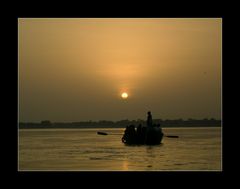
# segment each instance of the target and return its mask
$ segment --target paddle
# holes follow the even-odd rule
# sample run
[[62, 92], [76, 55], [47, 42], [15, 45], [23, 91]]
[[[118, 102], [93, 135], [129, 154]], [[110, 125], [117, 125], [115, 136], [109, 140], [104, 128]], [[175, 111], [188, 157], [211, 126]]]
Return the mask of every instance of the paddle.
[[[171, 135], [164, 135], [165, 137], [172, 138], [179, 138], [179, 136]], [[97, 132], [98, 135], [109, 135], [108, 133], [104, 132]], [[121, 135], [123, 134], [109, 134], [111, 135]]]
[[123, 135], [121, 134], [110, 134], [103, 132], [97, 132], [97, 134], [102, 135]]
[[179, 138], [179, 136], [171, 135], [164, 135], [165, 137], [172, 138]]
[[101, 132], [97, 132], [97, 134], [102, 135], [109, 135], [107, 133]]

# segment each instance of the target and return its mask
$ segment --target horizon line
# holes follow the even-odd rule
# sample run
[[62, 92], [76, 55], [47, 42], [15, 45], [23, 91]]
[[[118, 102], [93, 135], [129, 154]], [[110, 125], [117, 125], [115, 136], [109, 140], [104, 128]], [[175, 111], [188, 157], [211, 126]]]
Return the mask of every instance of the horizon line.
[[[138, 120], [142, 121], [146, 121], [146, 119], [142, 119], [138, 118], [139, 119], [129, 119], [113, 120], [102, 119], [100, 120], [87, 120], [71, 121], [52, 121], [49, 119], [43, 119], [40, 121], [18, 121], [18, 123], [41, 123], [43, 121], [49, 121], [53, 123], [66, 123], [83, 122], [94, 122], [109, 121], [113, 122], [124, 121], [138, 121]], [[156, 118], [152, 120], [159, 120], [166, 121], [171, 120], [169, 121], [176, 120], [186, 121], [193, 120], [209, 120], [222, 121], [222, 119], [221, 118], [217, 119], [219, 118], [214, 118], [210, 117], [212, 118], [203, 118], [199, 119], [195, 118], [189, 118], [185, 119], [181, 118], [171, 119], [166, 118], [168, 119]]]

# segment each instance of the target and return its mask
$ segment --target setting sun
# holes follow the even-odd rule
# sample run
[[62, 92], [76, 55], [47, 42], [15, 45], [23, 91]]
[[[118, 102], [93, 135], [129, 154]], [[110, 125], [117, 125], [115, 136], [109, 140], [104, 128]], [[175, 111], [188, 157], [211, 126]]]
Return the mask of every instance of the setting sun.
[[223, 172], [223, 115], [222, 111], [223, 91], [223, 41], [224, 17], [209, 17], [165, 17], [161, 18], [147, 17], [77, 17], [68, 18], [62, 17], [16, 17], [15, 22], [15, 32], [17, 40], [16, 62], [18, 67], [16, 74], [17, 98], [15, 102], [18, 106], [16, 130], [18, 135], [18, 171], [130, 171], [158, 172], [163, 171], [186, 171]]
[[128, 98], [128, 94], [125, 92], [123, 93], [122, 93], [121, 97], [124, 99]]

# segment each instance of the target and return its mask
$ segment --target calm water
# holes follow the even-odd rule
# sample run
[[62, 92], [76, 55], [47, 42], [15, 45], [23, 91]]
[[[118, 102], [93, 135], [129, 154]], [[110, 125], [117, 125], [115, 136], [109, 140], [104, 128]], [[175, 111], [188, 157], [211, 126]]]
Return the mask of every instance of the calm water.
[[121, 142], [121, 135], [97, 135], [97, 131], [100, 131], [115, 134], [122, 134], [125, 129], [23, 129], [19, 130], [19, 170], [78, 170], [82, 171], [89, 170], [117, 170], [121, 171], [132, 170], [132, 171], [163, 170], [221, 170], [221, 128], [163, 128], [164, 135], [177, 135], [181, 138], [171, 138], [163, 137], [162, 144], [155, 146], [127, 146]]

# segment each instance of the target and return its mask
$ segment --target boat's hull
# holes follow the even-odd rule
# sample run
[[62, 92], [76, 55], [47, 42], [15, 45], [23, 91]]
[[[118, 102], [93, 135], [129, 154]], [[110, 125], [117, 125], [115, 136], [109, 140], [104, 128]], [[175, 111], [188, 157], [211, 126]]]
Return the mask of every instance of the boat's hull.
[[162, 130], [161, 129], [157, 127], [155, 127], [145, 128], [147, 127], [143, 128], [141, 133], [131, 133], [125, 132], [122, 138], [122, 142], [129, 145], [157, 145], [161, 143], [163, 136]]

